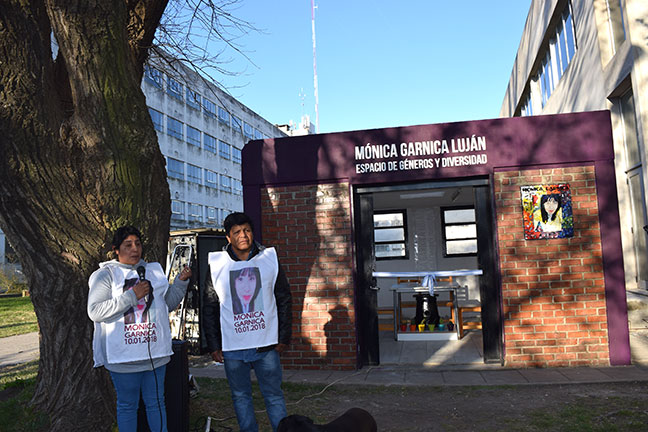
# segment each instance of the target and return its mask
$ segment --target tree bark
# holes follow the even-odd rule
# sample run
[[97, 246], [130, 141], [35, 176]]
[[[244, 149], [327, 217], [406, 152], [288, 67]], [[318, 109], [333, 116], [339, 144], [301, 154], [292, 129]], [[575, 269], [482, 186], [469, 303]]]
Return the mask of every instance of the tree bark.
[[[27, 278], [40, 329], [40, 359], [36, 390], [32, 402], [39, 409], [49, 413], [52, 431], [90, 430], [109, 430], [114, 418], [114, 398], [111, 381], [104, 369], [92, 369], [92, 324], [86, 313], [89, 276], [107, 256], [113, 230], [124, 224], [137, 225], [143, 233], [146, 259], [164, 260], [169, 231], [170, 201], [164, 161], [140, 86], [144, 60], [167, 0], [0, 0], [0, 225], [16, 252]], [[59, 44], [56, 59], [52, 57], [51, 34]]]

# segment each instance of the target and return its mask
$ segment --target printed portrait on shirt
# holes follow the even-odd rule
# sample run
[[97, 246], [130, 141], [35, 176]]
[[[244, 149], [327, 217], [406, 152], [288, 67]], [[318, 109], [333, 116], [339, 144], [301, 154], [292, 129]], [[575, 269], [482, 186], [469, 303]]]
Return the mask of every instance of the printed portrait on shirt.
[[[124, 314], [124, 323], [127, 324], [142, 323], [147, 322], [147, 317], [144, 313], [146, 306], [146, 300], [144, 296], [143, 298], [139, 299], [137, 305], [128, 309]], [[131, 279], [125, 279], [123, 288], [123, 292], [126, 292], [139, 282], [139, 278], [133, 278]]]
[[570, 187], [568, 184], [521, 186], [521, 192], [524, 220], [525, 239], [540, 239], [572, 237], [574, 233]]
[[232, 302], [232, 308], [234, 314], [246, 313], [255, 311], [259, 311], [263, 309], [263, 299], [260, 295], [261, 285], [261, 276], [258, 267], [247, 267], [240, 270], [230, 271], [230, 286]]

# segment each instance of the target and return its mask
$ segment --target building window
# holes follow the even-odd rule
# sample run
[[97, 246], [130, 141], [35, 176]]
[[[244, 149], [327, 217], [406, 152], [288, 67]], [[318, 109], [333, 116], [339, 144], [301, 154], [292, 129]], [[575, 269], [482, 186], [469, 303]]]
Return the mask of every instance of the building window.
[[189, 107], [196, 109], [200, 109], [201, 105], [201, 95], [197, 92], [193, 90], [188, 87], [186, 87], [186, 102]]
[[167, 169], [168, 178], [169, 177], [181, 180], [184, 180], [184, 163], [181, 161], [172, 158], [168, 158]]
[[227, 160], [230, 160], [231, 156], [230, 155], [230, 145], [227, 143], [223, 141], [220, 140], [218, 141], [219, 145], [219, 153], [221, 157]]
[[205, 133], [204, 136], [204, 149], [211, 152], [215, 154], [217, 153], [217, 139]]
[[145, 81], [149, 82], [152, 85], [160, 89], [163, 87], [162, 81], [163, 83], [162, 73], [155, 68], [147, 64], [145, 67]]
[[207, 223], [211, 225], [215, 225], [219, 223], [218, 220], [218, 209], [213, 207], [206, 207], [206, 215]]
[[213, 188], [217, 188], [218, 186], [218, 175], [217, 173], [210, 170], [205, 169], [205, 182], [206, 186]]
[[526, 95], [523, 100], [524, 100], [521, 110], [521, 116], [532, 116], [533, 114], [531, 92], [527, 92]]
[[184, 218], [184, 202], [176, 200], [172, 200], [171, 203], [172, 219], [181, 220], [185, 219]]
[[193, 183], [202, 184], [202, 180], [201, 176], [202, 172], [202, 168], [191, 164], [187, 164], [187, 179], [188, 181]]
[[188, 205], [188, 217], [189, 221], [194, 221], [201, 222], [202, 220], [202, 205], [198, 204], [190, 203]]
[[215, 118], [216, 118], [216, 105], [205, 97], [203, 97], [203, 106], [204, 114], [210, 117]]
[[232, 190], [231, 185], [231, 178], [225, 175], [220, 174], [220, 189], [221, 191], [231, 193]]
[[241, 181], [236, 179], [232, 179], [233, 190], [233, 194], [236, 195], [242, 195], [242, 183]]
[[377, 260], [386, 259], [408, 259], [407, 238], [406, 210], [391, 210], [389, 211], [376, 211], [373, 216], [374, 230], [375, 256]]
[[636, 281], [644, 284], [648, 279], [648, 246], [646, 240], [646, 234], [642, 228], [647, 224], [646, 217], [644, 182], [644, 176], [640, 141], [638, 137], [637, 119], [632, 88], [629, 89], [619, 98], [614, 101], [615, 107], [620, 119], [625, 157], [625, 172], [627, 189], [630, 200], [630, 207], [632, 222], [632, 226], [630, 230], [633, 240], [635, 264], [637, 269]]
[[476, 215], [474, 207], [448, 207], [446, 208], [441, 208], [444, 249], [444, 256], [448, 257], [453, 256], [469, 256], [477, 254], [477, 240]]
[[164, 115], [160, 112], [154, 109], [150, 108], [149, 107], [149, 112], [156, 131], [164, 132], [164, 124], [163, 126]]
[[544, 53], [544, 57], [538, 74], [541, 87], [541, 93], [542, 107], [544, 107], [570, 62], [575, 54], [576, 46], [576, 41], [570, 3], [568, 2], [556, 26], [553, 30], [548, 30], [548, 33], [552, 35], [549, 40], [549, 45]]
[[244, 122], [244, 135], [250, 139], [254, 139], [254, 128], [250, 125], [248, 123]]
[[623, 17], [623, 8], [620, 0], [605, 0], [605, 3], [607, 15], [607, 19], [610, 36], [610, 47], [612, 54], [616, 53], [618, 49], [626, 39], [625, 29]]
[[180, 100], [183, 100], [183, 86], [179, 82], [174, 79], [168, 76], [167, 81], [167, 93], [172, 96]]
[[183, 123], [171, 117], [167, 117], [167, 134], [176, 138], [183, 141]]
[[230, 114], [223, 108], [219, 106], [218, 109], [218, 117], [219, 121], [227, 125], [228, 126], [230, 126]]
[[242, 133], [242, 123], [241, 119], [234, 115], [232, 115], [232, 128], [236, 131], [240, 133]]
[[232, 161], [238, 164], [241, 164], [242, 160], [241, 154], [241, 150], [233, 146], [232, 147]]
[[200, 147], [201, 143], [201, 131], [188, 125], [187, 126], [187, 142], [192, 145], [199, 147]]
[[263, 139], [263, 133], [258, 130], [255, 129], [254, 131], [255, 137], [255, 139]]

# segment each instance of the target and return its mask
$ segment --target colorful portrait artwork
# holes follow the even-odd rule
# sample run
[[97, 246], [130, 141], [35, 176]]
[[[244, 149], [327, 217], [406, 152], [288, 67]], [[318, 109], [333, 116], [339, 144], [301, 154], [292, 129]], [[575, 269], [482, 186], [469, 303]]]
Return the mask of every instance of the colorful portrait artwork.
[[571, 194], [569, 184], [554, 184], [552, 185], [541, 185], [521, 186], [521, 194], [523, 211], [525, 239], [544, 239], [572, 237], [574, 233]]
[[261, 290], [261, 277], [259, 268], [255, 267], [247, 267], [240, 270], [235, 270], [230, 272], [230, 288], [232, 297], [232, 309], [234, 314], [246, 313], [263, 310], [263, 298], [259, 295]]

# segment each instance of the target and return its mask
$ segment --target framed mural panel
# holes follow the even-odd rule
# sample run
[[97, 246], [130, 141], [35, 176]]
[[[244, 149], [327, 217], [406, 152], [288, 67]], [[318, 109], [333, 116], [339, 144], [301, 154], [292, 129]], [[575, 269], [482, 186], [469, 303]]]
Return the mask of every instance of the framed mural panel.
[[525, 239], [547, 239], [573, 237], [574, 232], [573, 225], [572, 205], [570, 188], [569, 184], [549, 184], [547, 185], [535, 185], [521, 186], [521, 194], [523, 211]]

